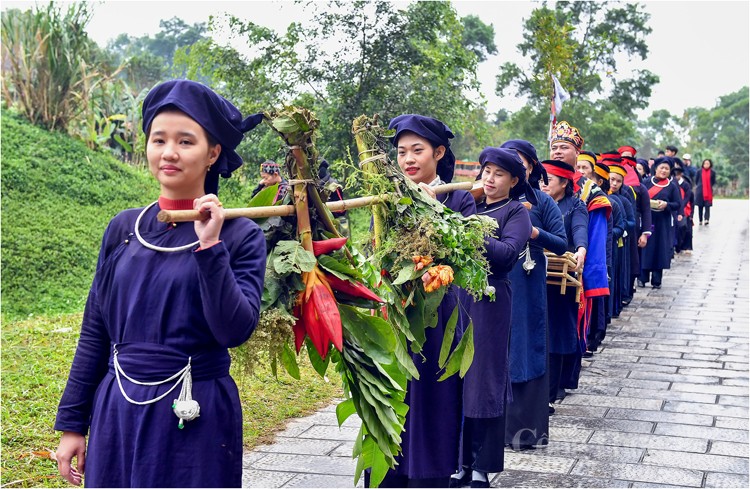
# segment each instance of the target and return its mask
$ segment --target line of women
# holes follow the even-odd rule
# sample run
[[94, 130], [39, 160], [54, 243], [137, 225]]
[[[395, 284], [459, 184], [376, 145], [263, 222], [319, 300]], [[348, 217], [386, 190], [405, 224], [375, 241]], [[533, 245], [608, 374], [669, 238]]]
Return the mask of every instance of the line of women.
[[[245, 134], [262, 120], [261, 113], [244, 119], [236, 107], [204, 85], [187, 80], [173, 80], [154, 87], [142, 104], [149, 168], [161, 187], [160, 200], [144, 208], [125, 210], [114, 218], [105, 232], [97, 268], [84, 313], [81, 335], [54, 427], [63, 433], [56, 453], [60, 474], [73, 484], [81, 484], [84, 470], [89, 487], [239, 487], [242, 479], [242, 415], [236, 386], [229, 373], [228, 349], [247, 341], [258, 323], [266, 253], [262, 230], [248, 219], [226, 221], [218, 197], [219, 175], [227, 177], [243, 163], [235, 149]], [[438, 198], [444, 205], [467, 216], [478, 213], [497, 220], [496, 234], [484, 240], [495, 297], [472, 302], [458, 287], [450, 287], [440, 307], [437, 327], [429, 330], [422, 354], [415, 361], [421, 376], [407, 385], [408, 411], [399, 464], [388, 473], [381, 487], [490, 487], [489, 474], [503, 471], [505, 446], [521, 451], [548, 444], [550, 405], [559, 388], [575, 388], [586, 341], [593, 300], [610, 295], [604, 251], [611, 209], [601, 187], [578, 178], [573, 166], [584, 141], [573, 127], [563, 125], [552, 140], [552, 160], [539, 161], [533, 144], [517, 139], [483, 150], [479, 158], [484, 197], [477, 203], [469, 192], [457, 191]], [[440, 120], [408, 113], [390, 121], [399, 167], [430, 195], [434, 186], [452, 180], [456, 160], [450, 148], [451, 130]], [[641, 265], [654, 285], [660, 283], [662, 270], [667, 267], [664, 243], [670, 243], [669, 218], [680, 193], [666, 178], [671, 165], [667, 160], [656, 165], [656, 180], [642, 184], [654, 203], [654, 232], [642, 250]], [[439, 383], [437, 361], [446, 324], [455, 306], [460, 308], [458, 332], [473, 321], [475, 360], [463, 380], [455, 377]], [[558, 254], [572, 251], [588, 288], [583, 298], [547, 286], [545, 249]], [[197, 209], [206, 216], [201, 222], [166, 225], [156, 220], [159, 209]], [[609, 241], [622, 239], [634, 227], [632, 215], [625, 211]], [[631, 283], [615, 275], [613, 279], [622, 290]], [[606, 190], [604, 163], [596, 173]], [[611, 196], [629, 191], [613, 183]], [[168, 395], [180, 383], [180, 394]], [[650, 227], [642, 215], [639, 226]]]

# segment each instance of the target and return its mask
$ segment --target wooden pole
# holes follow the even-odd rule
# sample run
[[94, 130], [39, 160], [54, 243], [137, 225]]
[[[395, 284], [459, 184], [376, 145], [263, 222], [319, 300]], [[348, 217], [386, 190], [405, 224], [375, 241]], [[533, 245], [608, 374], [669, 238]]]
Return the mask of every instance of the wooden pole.
[[[279, 206], [266, 206], [246, 208], [231, 208], [225, 209], [225, 219], [232, 219], [243, 217], [254, 219], [295, 215], [295, 208], [291, 205], [281, 205]], [[377, 196], [370, 196], [325, 203], [331, 212], [335, 212], [373, 205], [384, 201], [389, 195], [381, 195]], [[185, 222], [201, 220], [205, 217], [195, 210], [163, 210], [158, 213], [157, 218], [160, 222]], [[447, 193], [457, 190], [472, 190], [476, 182], [459, 182], [436, 186], [433, 190], [438, 195]]]

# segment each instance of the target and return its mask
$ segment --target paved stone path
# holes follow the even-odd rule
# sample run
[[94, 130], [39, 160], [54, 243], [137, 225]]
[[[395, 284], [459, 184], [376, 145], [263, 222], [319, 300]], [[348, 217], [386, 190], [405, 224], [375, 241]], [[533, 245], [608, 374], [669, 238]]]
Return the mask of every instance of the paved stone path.
[[[748, 487], [748, 256], [748, 201], [719, 201], [714, 205], [710, 227], [695, 226], [693, 257], [679, 256], [665, 273], [661, 290], [639, 289], [633, 301], [610, 326], [603, 347], [583, 367], [579, 389], [566, 397], [550, 420], [550, 444], [547, 448], [518, 453], [506, 449], [506, 471], [493, 477], [493, 487]], [[352, 443], [359, 426], [355, 415], [339, 430], [332, 405], [311, 416], [291, 421], [271, 445], [261, 446], [245, 455], [245, 487], [352, 487], [355, 462], [351, 459]]]

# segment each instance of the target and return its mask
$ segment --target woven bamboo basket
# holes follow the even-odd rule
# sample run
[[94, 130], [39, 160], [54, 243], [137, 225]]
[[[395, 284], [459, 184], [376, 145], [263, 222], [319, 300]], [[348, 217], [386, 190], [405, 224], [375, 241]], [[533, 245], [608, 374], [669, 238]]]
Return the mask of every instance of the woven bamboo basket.
[[572, 252], [567, 252], [563, 255], [559, 256], [545, 249], [544, 253], [548, 260], [547, 267], [547, 274], [546, 283], [549, 285], [560, 285], [560, 294], [564, 295], [569, 287], [576, 287], [575, 298], [576, 302], [580, 302], [582, 288], [582, 284], [578, 277], [581, 277], [580, 273], [574, 272], [576, 265], [576, 261]]

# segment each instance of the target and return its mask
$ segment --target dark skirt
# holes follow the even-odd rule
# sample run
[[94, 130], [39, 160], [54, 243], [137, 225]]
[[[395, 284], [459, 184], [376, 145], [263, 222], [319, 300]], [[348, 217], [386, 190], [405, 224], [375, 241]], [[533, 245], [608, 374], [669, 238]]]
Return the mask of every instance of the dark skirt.
[[544, 375], [532, 380], [521, 383], [512, 383], [513, 400], [506, 408], [505, 444], [516, 450], [533, 446], [543, 446], [548, 444], [549, 432], [549, 413], [547, 392], [549, 381], [549, 372], [546, 370]]
[[504, 471], [504, 451], [505, 415], [493, 418], [476, 418], [464, 417], [463, 432], [461, 446], [461, 466], [468, 467], [472, 470], [488, 473], [496, 473]]

